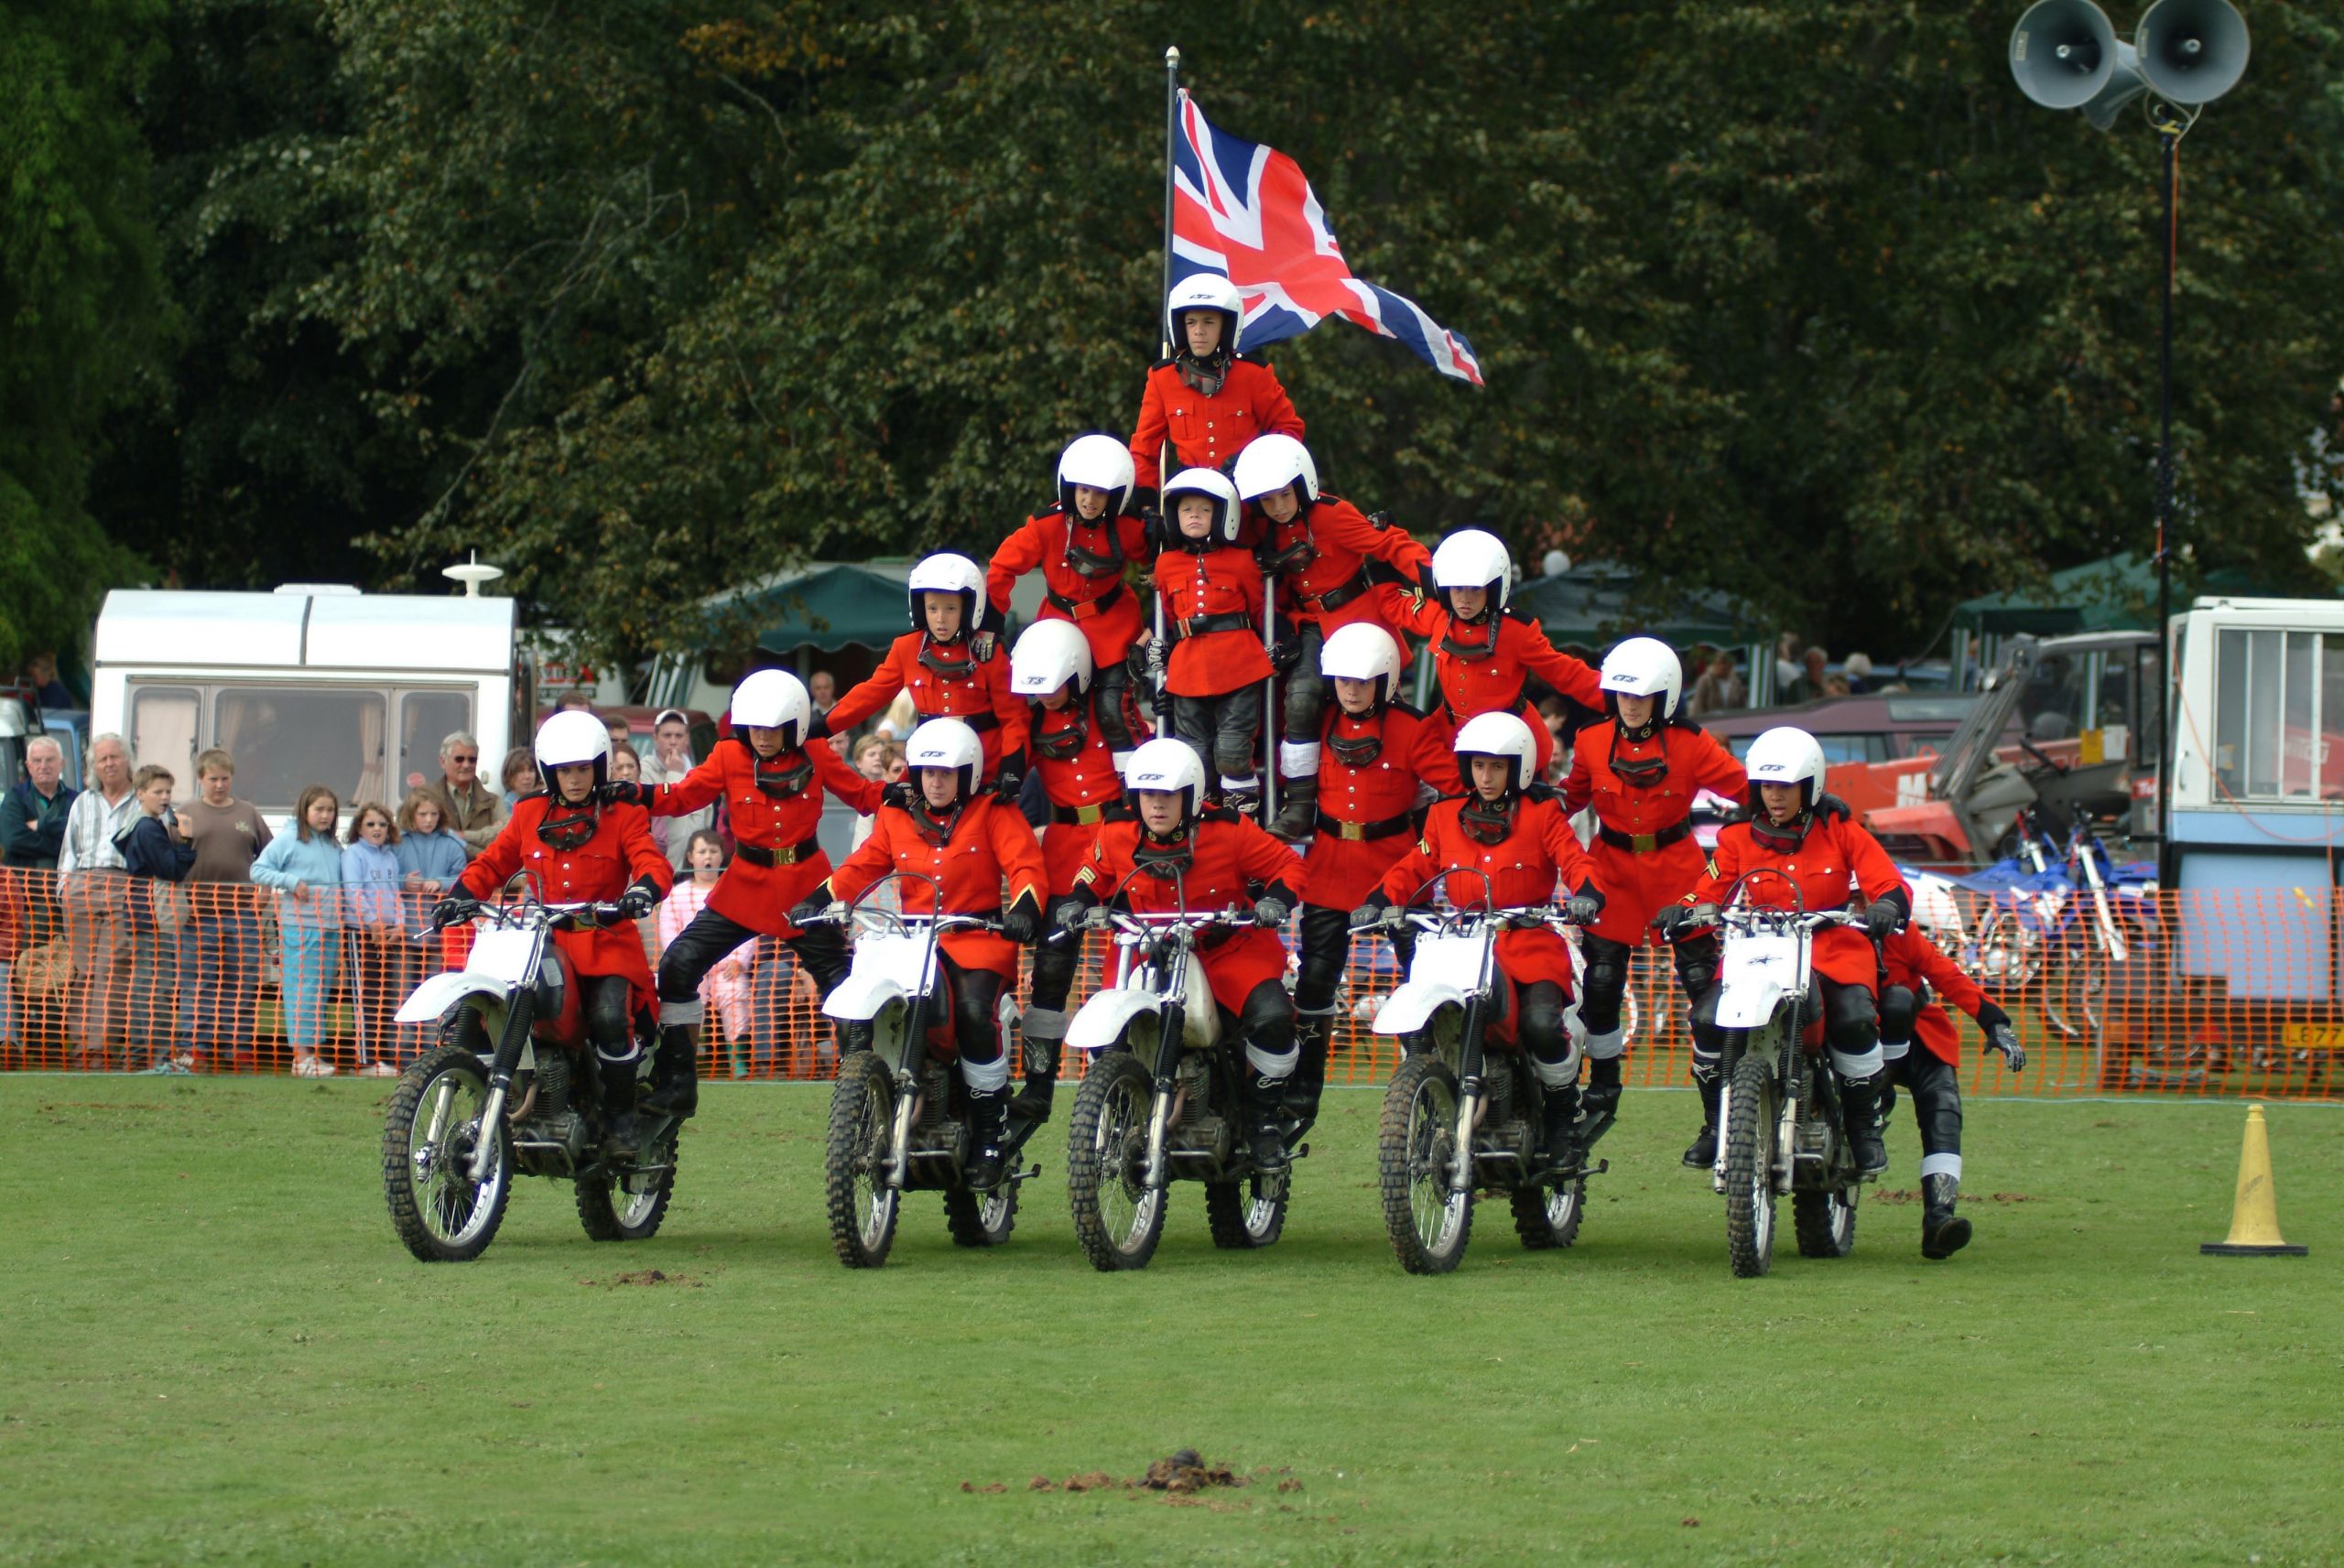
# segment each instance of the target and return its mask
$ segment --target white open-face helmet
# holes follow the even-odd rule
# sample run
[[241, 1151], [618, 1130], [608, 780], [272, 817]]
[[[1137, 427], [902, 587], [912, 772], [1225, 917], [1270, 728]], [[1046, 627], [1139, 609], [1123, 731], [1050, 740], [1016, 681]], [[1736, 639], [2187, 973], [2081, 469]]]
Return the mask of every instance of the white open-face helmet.
[[1228, 478], [1212, 469], [1192, 468], [1179, 470], [1161, 492], [1161, 510], [1166, 527], [1166, 537], [1177, 547], [1188, 539], [1177, 528], [1176, 503], [1182, 495], [1201, 495], [1212, 501], [1216, 508], [1215, 522], [1205, 542], [1218, 546], [1233, 543], [1238, 535], [1242, 513], [1236, 488]]
[[811, 702], [804, 684], [793, 674], [777, 668], [753, 672], [735, 687], [731, 705], [732, 720], [737, 733], [750, 727], [780, 729], [783, 732], [783, 750], [797, 748], [804, 735], [811, 714]]
[[1528, 724], [1514, 713], [1493, 711], [1475, 716], [1457, 730], [1452, 748], [1470, 792], [1473, 784], [1470, 762], [1478, 756], [1505, 759], [1514, 764], [1511, 793], [1519, 794], [1529, 786], [1536, 772], [1536, 744]]
[[931, 591], [953, 592], [962, 597], [961, 637], [980, 630], [980, 620], [985, 602], [984, 573], [971, 558], [956, 553], [939, 552], [926, 557], [913, 567], [906, 580], [911, 625], [915, 631], [926, 632], [922, 594]]
[[1123, 766], [1124, 787], [1134, 795], [1143, 790], [1182, 794], [1182, 824], [1194, 822], [1205, 791], [1205, 772], [1196, 752], [1181, 741], [1167, 737], [1146, 741], [1134, 750]]
[[1488, 589], [1491, 613], [1503, 611], [1509, 602], [1513, 575], [1512, 560], [1504, 544], [1493, 535], [1480, 529], [1464, 529], [1448, 537], [1436, 548], [1432, 558], [1433, 579], [1447, 603], [1447, 589], [1479, 588]]
[[1748, 801], [1753, 816], [1763, 819], [1763, 807], [1758, 790], [1762, 784], [1799, 786], [1803, 808], [1811, 808], [1825, 779], [1827, 762], [1820, 745], [1810, 733], [1795, 727], [1780, 726], [1764, 730], [1752, 742], [1744, 760], [1751, 785]]
[[596, 786], [607, 782], [612, 744], [606, 722], [589, 711], [571, 709], [552, 714], [541, 726], [535, 738], [534, 752], [542, 784], [548, 792], [558, 796], [553, 770], [563, 766], [591, 764]]
[[1611, 650], [1602, 662], [1600, 684], [1604, 693], [1641, 697], [1657, 696], [1661, 698], [1655, 720], [1664, 724], [1676, 716], [1682, 686], [1682, 665], [1675, 651], [1667, 643], [1655, 638], [1642, 636], [1626, 639]]
[[1315, 463], [1302, 441], [1283, 433], [1269, 433], [1255, 438], [1242, 449], [1234, 464], [1233, 478], [1238, 495], [1246, 502], [1254, 502], [1297, 483], [1300, 487], [1299, 500], [1307, 505], [1318, 500], [1319, 487]]
[[982, 761], [982, 742], [974, 730], [960, 719], [936, 718], [920, 723], [904, 744], [906, 773], [926, 769], [943, 769], [956, 772], [960, 789], [955, 802], [964, 805], [973, 797]]
[[1088, 692], [1094, 674], [1094, 662], [1087, 638], [1073, 622], [1059, 619], [1038, 620], [1021, 633], [1010, 654], [1010, 686], [1013, 693], [1030, 701], [1039, 700], [1072, 680], [1078, 698]]
[[1104, 517], [1111, 520], [1123, 511], [1135, 481], [1135, 469], [1130, 449], [1121, 439], [1101, 433], [1079, 437], [1063, 451], [1058, 466], [1058, 498], [1068, 516], [1077, 516], [1073, 490], [1079, 485], [1110, 492]]
[[1167, 334], [1177, 353], [1185, 351], [1186, 342], [1181, 319], [1188, 310], [1217, 309], [1226, 317], [1221, 346], [1233, 354], [1235, 351], [1243, 306], [1238, 289], [1222, 275], [1200, 272], [1176, 284], [1167, 296], [1166, 313]]
[[1338, 677], [1374, 682], [1374, 694], [1370, 713], [1381, 713], [1395, 695], [1402, 669], [1400, 650], [1387, 631], [1373, 622], [1358, 622], [1339, 628], [1326, 638], [1320, 654], [1320, 674], [1330, 681]]

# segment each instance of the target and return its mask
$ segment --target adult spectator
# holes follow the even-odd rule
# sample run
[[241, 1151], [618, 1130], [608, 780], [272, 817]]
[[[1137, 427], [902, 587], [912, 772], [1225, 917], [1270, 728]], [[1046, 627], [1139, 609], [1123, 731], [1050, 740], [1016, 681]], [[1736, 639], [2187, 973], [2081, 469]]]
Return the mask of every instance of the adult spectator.
[[68, 1030], [84, 1053], [103, 1059], [112, 1032], [125, 1023], [127, 975], [124, 968], [130, 892], [125, 860], [117, 842], [139, 815], [126, 745], [120, 735], [108, 732], [93, 738], [87, 755], [92, 784], [71, 802], [57, 864], [59, 897], [64, 911], [76, 989], [69, 1005]]
[[592, 711], [592, 700], [587, 694], [575, 690], [564, 692], [555, 704], [555, 711], [579, 710]]
[[630, 721], [623, 716], [614, 714], [608, 717], [605, 721], [613, 755], [622, 750], [632, 750], [632, 730]]
[[27, 663], [27, 678], [35, 687], [38, 700], [42, 708], [52, 710], [77, 709], [84, 706], [66, 687], [60, 677], [57, 660], [53, 652], [43, 652], [32, 655]]
[[475, 855], [495, 837], [510, 812], [506, 803], [496, 792], [486, 787], [478, 778], [480, 746], [471, 733], [458, 731], [444, 738], [439, 753], [443, 777], [430, 787], [440, 800], [448, 825]]
[[[653, 745], [650, 754], [643, 760], [642, 781], [648, 785], [679, 783], [694, 765], [688, 719], [680, 710], [670, 708], [657, 714], [653, 729]], [[672, 817], [654, 817], [652, 824], [653, 838], [677, 872], [678, 887], [690, 865], [690, 844], [696, 834], [716, 830], [719, 804], [711, 803], [699, 810]]]
[[1774, 650], [1775, 699], [1777, 703], [1789, 701], [1788, 695], [1800, 676], [1801, 671], [1797, 657], [1803, 641], [1795, 630], [1785, 630], [1779, 636]]
[[613, 747], [609, 759], [609, 775], [612, 780], [640, 783], [642, 776], [641, 756], [630, 746]]
[[1862, 695], [1875, 690], [1872, 681], [1873, 665], [1867, 654], [1859, 651], [1850, 653], [1842, 662], [1842, 673], [1849, 694]]
[[258, 905], [250, 892], [250, 868], [272, 838], [258, 808], [233, 796], [234, 761], [229, 752], [213, 747], [195, 759], [199, 795], [177, 814], [196, 852], [190, 876], [189, 906], [181, 935], [179, 969], [180, 1036], [200, 1058], [215, 1061], [250, 1053], [261, 977], [263, 941]]
[[172, 1043], [179, 1011], [168, 978], [176, 976], [186, 907], [176, 883], [187, 879], [198, 853], [169, 804], [175, 778], [168, 770], [151, 763], [139, 769], [131, 782], [138, 810], [117, 843], [133, 885], [127, 903], [127, 955], [131, 981], [127, 1025], [133, 1060], [143, 1058], [146, 1073], [185, 1073], [192, 1070], [193, 1056]]
[[1734, 656], [1731, 650], [1718, 651], [1696, 681], [1687, 704], [1687, 713], [1697, 716], [1742, 708], [1747, 704], [1747, 687], [1738, 673]]
[[1827, 696], [1828, 668], [1828, 653], [1819, 645], [1808, 645], [1803, 654], [1801, 674], [1791, 685], [1785, 700], [1791, 703], [1805, 702]]
[[816, 670], [808, 676], [808, 687], [810, 701], [817, 711], [826, 711], [836, 701], [836, 679], [830, 671]]
[[58, 741], [43, 735], [30, 740], [26, 755], [27, 778], [9, 788], [0, 809], [0, 849], [8, 866], [54, 871], [64, 839], [68, 814], [78, 792], [62, 785], [63, 754]]
[[536, 793], [541, 788], [532, 748], [525, 745], [508, 750], [499, 773], [504, 802], [509, 816], [510, 808], [524, 795]]

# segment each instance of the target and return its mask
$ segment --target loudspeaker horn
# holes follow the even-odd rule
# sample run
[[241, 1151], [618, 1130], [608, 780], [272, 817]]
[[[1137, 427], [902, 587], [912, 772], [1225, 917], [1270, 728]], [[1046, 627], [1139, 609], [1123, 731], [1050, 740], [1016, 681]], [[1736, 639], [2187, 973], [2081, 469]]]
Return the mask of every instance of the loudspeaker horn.
[[2134, 36], [2138, 65], [2151, 90], [2174, 103], [2192, 105], [2212, 102], [2229, 92], [2241, 80], [2251, 52], [2246, 20], [2230, 0], [2157, 0], [2142, 17]]
[[2040, 106], [2061, 111], [2084, 107], [2110, 85], [2122, 49], [2106, 16], [2091, 0], [2039, 0], [2022, 16], [2010, 39], [2009, 59], [2014, 79], [2024, 94]]

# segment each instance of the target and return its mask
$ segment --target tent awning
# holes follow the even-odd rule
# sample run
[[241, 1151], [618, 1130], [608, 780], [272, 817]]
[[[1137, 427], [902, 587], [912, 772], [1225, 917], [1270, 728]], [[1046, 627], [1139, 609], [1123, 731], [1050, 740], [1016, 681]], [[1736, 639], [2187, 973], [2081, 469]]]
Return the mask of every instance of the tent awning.
[[[906, 559], [861, 562], [814, 562], [708, 600], [708, 608], [717, 615], [740, 617], [753, 629], [756, 647], [778, 656], [808, 648], [832, 653], [852, 645], [882, 651], [911, 628], [906, 587], [911, 562]], [[1010, 615], [1013, 627], [1032, 618], [1040, 605], [1040, 574], [1031, 574], [1013, 590]]]
[[1698, 594], [1681, 599], [1655, 617], [1637, 612], [1633, 592], [1639, 577], [1629, 568], [1608, 563], [1590, 563], [1573, 567], [1560, 575], [1524, 581], [1513, 593], [1513, 605], [1536, 617], [1552, 643], [1599, 648], [1628, 633], [1650, 635], [1682, 649], [1700, 643], [1727, 647], [1763, 640], [1723, 594]]
[[[2153, 630], [2155, 624], [2156, 571], [2154, 559], [2128, 551], [2051, 573], [2041, 589], [2015, 590], [1976, 597], [1956, 606], [1953, 629], [1981, 636], [2024, 634], [2043, 637], [2087, 632]], [[2295, 596], [2300, 589], [2263, 581], [2252, 571], [2222, 567], [2193, 579], [2176, 567], [2176, 608], [2185, 608], [2191, 593]]]

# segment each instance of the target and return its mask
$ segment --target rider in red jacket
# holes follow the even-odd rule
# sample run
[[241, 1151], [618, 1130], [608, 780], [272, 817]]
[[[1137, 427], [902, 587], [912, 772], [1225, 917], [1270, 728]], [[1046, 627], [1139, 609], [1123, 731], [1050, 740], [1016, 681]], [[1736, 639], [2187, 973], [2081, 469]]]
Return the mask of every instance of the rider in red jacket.
[[1274, 432], [1302, 438], [1305, 427], [1270, 366], [1235, 352], [1243, 305], [1235, 288], [1218, 275], [1199, 274], [1177, 284], [1167, 297], [1166, 323], [1169, 340], [1178, 346], [1174, 355], [1153, 365], [1147, 376], [1138, 424], [1129, 444], [1142, 500], [1149, 500], [1159, 483], [1161, 451], [1168, 438], [1177, 468], [1220, 469], [1258, 436]]
[[1969, 1013], [1985, 1033], [1988, 1049], [2000, 1052], [2012, 1073], [2023, 1069], [2026, 1056], [2008, 1015], [1924, 934], [1909, 925], [1883, 938], [1881, 946], [1883, 979], [1879, 1005], [1883, 1052], [1890, 1076], [1910, 1092], [1924, 1152], [1919, 1169], [1924, 1202], [1922, 1249], [1925, 1258], [1943, 1260], [1971, 1239], [1971, 1223], [1956, 1212], [1961, 1167], [1962, 1107], [1958, 1076], [1959, 1041], [1955, 1024], [1943, 1003], [1948, 1002]]
[[1261, 636], [1265, 590], [1261, 568], [1250, 551], [1235, 546], [1241, 508], [1232, 481], [1214, 471], [1192, 469], [1177, 475], [1165, 490], [1167, 548], [1156, 557], [1154, 571], [1169, 652], [1157, 641], [1148, 643], [1149, 668], [1163, 670], [1173, 734], [1194, 749], [1202, 765], [1218, 770], [1219, 797], [1243, 813], [1259, 797], [1254, 759], [1263, 714], [1264, 686], [1274, 670]]

